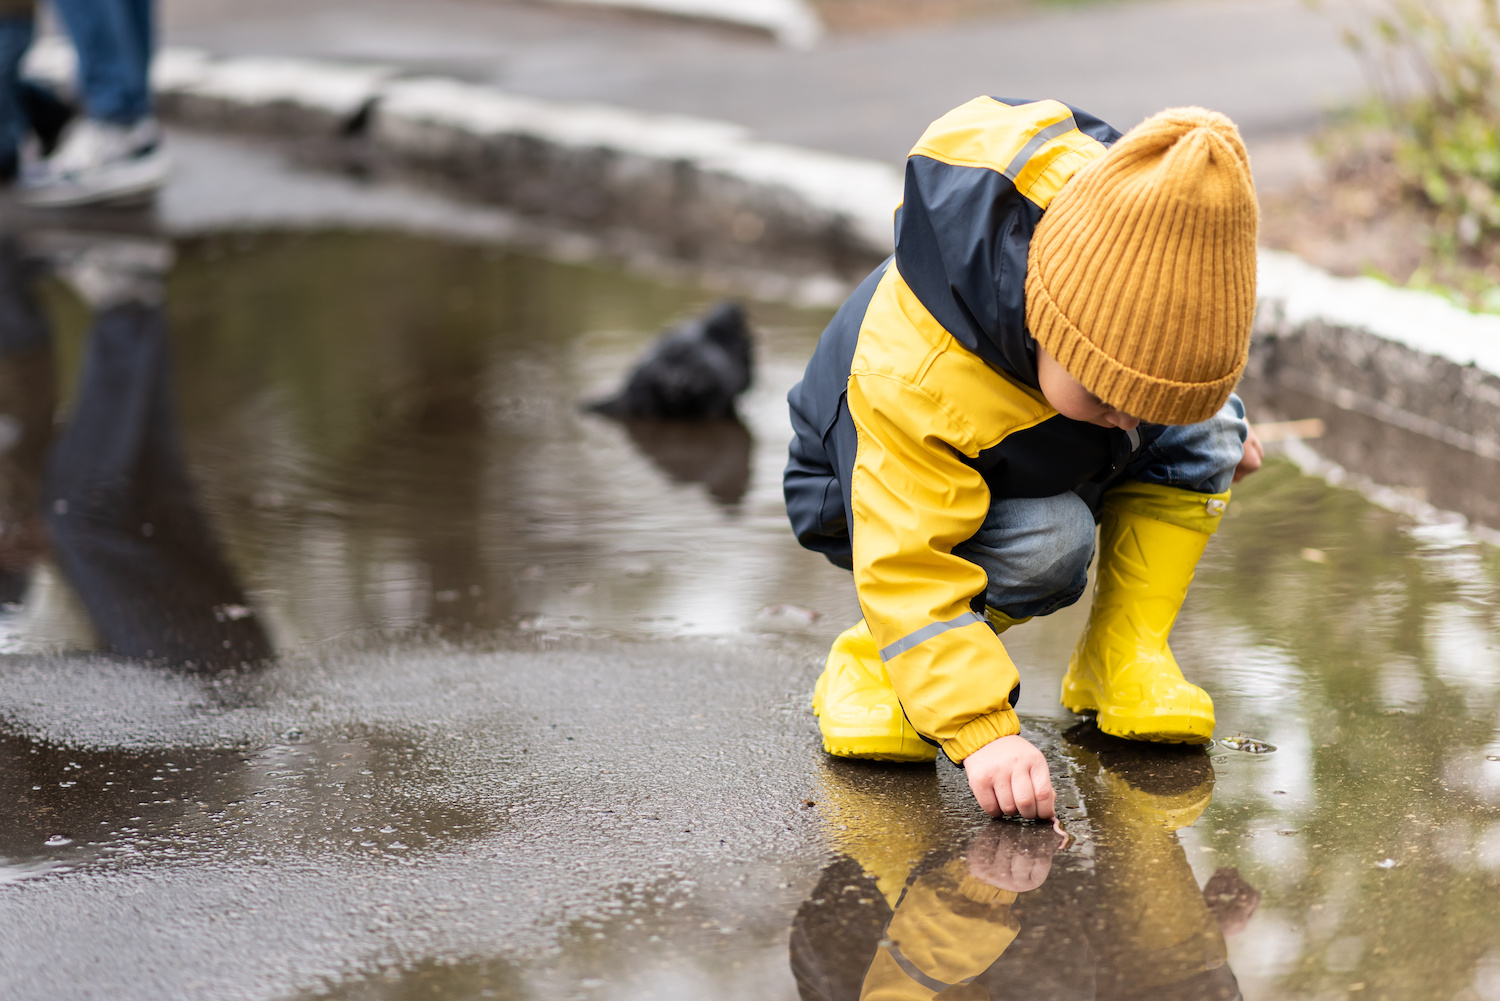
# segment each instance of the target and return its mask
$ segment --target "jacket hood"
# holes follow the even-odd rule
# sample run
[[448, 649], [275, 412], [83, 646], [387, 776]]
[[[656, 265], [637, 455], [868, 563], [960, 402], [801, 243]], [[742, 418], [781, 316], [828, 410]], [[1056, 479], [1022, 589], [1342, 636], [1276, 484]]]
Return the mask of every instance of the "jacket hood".
[[903, 205], [896, 211], [896, 266], [909, 287], [934, 318], [963, 345], [1026, 386], [1037, 387], [1035, 346], [1025, 323], [1025, 285], [1028, 249], [1034, 229], [1052, 198], [1079, 169], [1101, 156], [1122, 134], [1102, 120], [1060, 102], [979, 97], [932, 122], [907, 159]]

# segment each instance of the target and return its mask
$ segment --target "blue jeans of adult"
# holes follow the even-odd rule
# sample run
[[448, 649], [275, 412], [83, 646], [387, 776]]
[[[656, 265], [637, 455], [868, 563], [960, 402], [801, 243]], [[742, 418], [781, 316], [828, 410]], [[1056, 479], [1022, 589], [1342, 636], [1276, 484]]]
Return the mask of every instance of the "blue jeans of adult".
[[[1074, 603], [1083, 595], [1095, 546], [1095, 512], [1077, 491], [1039, 498], [1010, 498], [995, 500], [981, 529], [952, 552], [982, 567], [987, 573], [986, 605], [1016, 619], [1047, 614]], [[1221, 493], [1229, 488], [1248, 430], [1243, 403], [1233, 394], [1223, 408], [1206, 422], [1186, 426], [1139, 425], [1140, 445], [1118, 477], [1209, 494]]]
[[27, 121], [21, 100], [20, 63], [33, 39], [34, 30], [33, 19], [30, 13], [0, 17], [0, 173], [8, 174], [14, 171], [18, 150], [27, 127]]
[[149, 75], [154, 45], [154, 0], [52, 0], [77, 51], [79, 63], [78, 76], [84, 110], [88, 117], [120, 125], [132, 125], [151, 114], [152, 104]]

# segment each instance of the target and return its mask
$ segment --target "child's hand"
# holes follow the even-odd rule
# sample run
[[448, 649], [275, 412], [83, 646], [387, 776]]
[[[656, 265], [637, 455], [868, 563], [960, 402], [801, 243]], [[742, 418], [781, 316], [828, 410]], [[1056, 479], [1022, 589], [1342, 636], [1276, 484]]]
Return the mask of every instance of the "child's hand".
[[1242, 457], [1236, 467], [1233, 476], [1233, 482], [1238, 482], [1244, 477], [1258, 470], [1262, 464], [1264, 452], [1264, 446], [1255, 431], [1253, 426], [1249, 426]]
[[1050, 828], [1024, 826], [1012, 824], [989, 824], [982, 828], [967, 850], [967, 867], [971, 875], [997, 888], [1017, 893], [1027, 892], [1040, 887], [1049, 875], [1054, 854], [1060, 847], [1059, 840]]
[[981, 808], [990, 816], [1019, 815], [1028, 819], [1049, 819], [1055, 817], [1055, 797], [1046, 760], [1038, 749], [1019, 735], [1012, 735], [990, 742], [963, 760], [965, 773], [972, 792]]

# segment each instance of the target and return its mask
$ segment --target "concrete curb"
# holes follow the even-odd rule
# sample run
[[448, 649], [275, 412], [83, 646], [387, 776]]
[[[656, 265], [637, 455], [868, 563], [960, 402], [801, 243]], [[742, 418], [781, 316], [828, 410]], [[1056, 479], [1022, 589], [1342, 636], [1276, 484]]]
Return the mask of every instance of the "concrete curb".
[[[375, 168], [416, 173], [526, 216], [585, 231], [624, 233], [669, 257], [800, 274], [831, 274], [848, 285], [893, 250], [891, 214], [901, 198], [902, 176], [895, 166], [758, 141], [743, 127], [721, 122], [641, 113], [612, 107], [542, 101], [440, 77], [404, 78], [392, 67], [356, 66], [287, 59], [215, 58], [198, 51], [166, 48], [153, 69], [163, 116], [186, 123], [330, 144]], [[1500, 461], [1500, 316], [1471, 314], [1434, 295], [1329, 275], [1286, 253], [1261, 251], [1258, 312], [1248, 379], [1289, 389], [1485, 460]], [[72, 77], [72, 53], [60, 39], [40, 42], [28, 59], [29, 73], [64, 87]]]
[[[740, 265], [829, 272], [851, 279], [892, 249], [891, 213], [900, 200], [901, 174], [889, 165], [755, 140], [743, 127], [715, 121], [640, 113], [611, 107], [541, 101], [444, 78], [401, 78], [395, 68], [276, 58], [215, 58], [195, 50], [165, 47], [158, 55], [152, 74], [162, 117], [181, 124], [343, 144], [343, 153], [379, 170], [412, 171], [447, 182], [470, 196], [573, 227], [630, 232], [657, 252]], [[41, 40], [27, 57], [26, 73], [64, 90], [72, 86], [74, 59], [68, 44], [56, 37]]]
[[600, 106], [558, 104], [504, 94], [493, 89], [435, 77], [393, 81], [384, 87], [369, 116], [368, 138], [377, 158], [443, 178], [480, 197], [526, 213], [554, 217], [565, 224], [648, 234], [683, 256], [741, 260], [782, 255], [797, 263], [819, 263], [842, 273], [859, 269], [891, 252], [890, 214], [900, 199], [901, 175], [886, 165], [757, 141], [739, 126], [691, 118], [653, 115]]
[[1252, 357], [1253, 374], [1490, 460], [1500, 460], [1500, 316], [1469, 313], [1432, 294], [1393, 287], [1368, 278], [1338, 278], [1316, 269], [1288, 253], [1262, 250], [1259, 265], [1259, 303], [1256, 320], [1257, 348]]

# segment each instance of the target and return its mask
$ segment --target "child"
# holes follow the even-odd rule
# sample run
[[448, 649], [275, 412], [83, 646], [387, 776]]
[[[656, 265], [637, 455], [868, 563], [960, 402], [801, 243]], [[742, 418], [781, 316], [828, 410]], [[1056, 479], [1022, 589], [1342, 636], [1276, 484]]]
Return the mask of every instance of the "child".
[[997, 637], [1008, 627], [1073, 603], [1083, 593], [1099, 520], [1101, 557], [1092, 611], [1063, 683], [1062, 702], [1069, 710], [1095, 714], [1101, 731], [1141, 741], [1207, 742], [1215, 726], [1211, 699], [1184, 679], [1165, 642], [1198, 560], [1226, 507], [1232, 479], [1259, 466], [1260, 450], [1232, 391], [1244, 367], [1255, 300], [1257, 208], [1243, 142], [1227, 117], [1197, 108], [1173, 109], [1149, 118], [1124, 137], [1100, 120], [1056, 101], [1022, 102], [978, 97], [933, 123], [909, 155], [894, 256], [861, 283], [827, 328], [802, 380], [789, 395], [795, 435], [785, 476], [787, 510], [800, 543], [852, 572], [865, 618], [835, 640], [813, 698], [827, 752], [840, 757], [932, 761], [938, 747], [964, 768], [977, 802], [991, 815], [1053, 816], [1054, 796], [1045, 758], [1018, 733], [1018, 673]]

